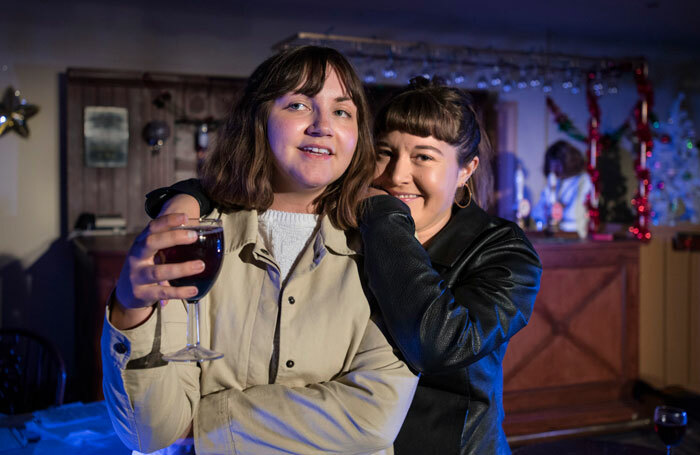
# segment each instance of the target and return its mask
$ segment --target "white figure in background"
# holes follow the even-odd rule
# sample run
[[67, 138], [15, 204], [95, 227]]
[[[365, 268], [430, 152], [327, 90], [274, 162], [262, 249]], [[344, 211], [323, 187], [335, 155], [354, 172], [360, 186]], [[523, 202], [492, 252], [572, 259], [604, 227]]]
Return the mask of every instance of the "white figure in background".
[[588, 211], [585, 204], [587, 199], [593, 193], [593, 185], [589, 175], [585, 170], [585, 161], [581, 152], [566, 141], [558, 141], [547, 149], [545, 156], [544, 173], [547, 178], [547, 184], [542, 191], [539, 201], [533, 209], [532, 216], [537, 226], [546, 226], [549, 221], [553, 207], [557, 204], [561, 205], [561, 219], [558, 224], [558, 229], [562, 231], [577, 232], [581, 238], [586, 238], [588, 226]]

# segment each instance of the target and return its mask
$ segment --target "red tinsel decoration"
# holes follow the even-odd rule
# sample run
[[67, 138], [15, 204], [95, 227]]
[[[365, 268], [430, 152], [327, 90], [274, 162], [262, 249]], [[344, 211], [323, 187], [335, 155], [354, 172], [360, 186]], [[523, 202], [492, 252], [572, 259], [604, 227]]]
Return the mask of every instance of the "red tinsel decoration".
[[601, 115], [597, 97], [593, 91], [592, 86], [592, 82], [595, 78], [595, 74], [590, 72], [587, 82], [587, 89], [586, 93], [588, 109], [590, 114], [588, 141], [588, 163], [587, 170], [590, 176], [593, 186], [593, 192], [587, 197], [586, 204], [589, 216], [588, 227], [589, 234], [598, 232], [600, 225], [599, 198], [600, 196], [600, 183], [599, 179], [600, 175], [597, 169], [597, 162], [600, 155], [602, 147], [600, 129], [600, 117]]
[[[640, 98], [634, 110], [634, 115], [636, 126], [635, 132], [639, 142], [639, 156], [635, 161], [635, 169], [639, 184], [638, 189], [632, 201], [632, 205], [636, 208], [637, 214], [634, 225], [629, 230], [638, 239], [646, 242], [651, 239], [650, 225], [651, 209], [648, 196], [652, 186], [649, 170], [646, 166], [646, 160], [652, 155], [653, 140], [648, 117], [652, 109], [654, 99], [651, 84], [648, 78], [645, 66], [640, 66], [634, 70], [635, 81]], [[646, 103], [646, 119], [642, 114], [643, 104]]]

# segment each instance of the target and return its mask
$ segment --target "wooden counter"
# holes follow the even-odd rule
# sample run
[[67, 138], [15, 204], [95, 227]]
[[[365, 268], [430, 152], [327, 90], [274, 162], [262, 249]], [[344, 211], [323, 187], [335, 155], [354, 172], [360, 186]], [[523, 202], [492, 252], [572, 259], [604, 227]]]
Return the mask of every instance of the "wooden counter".
[[554, 239], [534, 239], [533, 243], [544, 265], [541, 286], [529, 325], [511, 340], [504, 363], [504, 404], [506, 412], [505, 430], [511, 442], [525, 441], [547, 432], [632, 420], [639, 416], [631, 400], [631, 384], [638, 376], [639, 266], [639, 243], [634, 241], [597, 242], [587, 241], [565, 241]]

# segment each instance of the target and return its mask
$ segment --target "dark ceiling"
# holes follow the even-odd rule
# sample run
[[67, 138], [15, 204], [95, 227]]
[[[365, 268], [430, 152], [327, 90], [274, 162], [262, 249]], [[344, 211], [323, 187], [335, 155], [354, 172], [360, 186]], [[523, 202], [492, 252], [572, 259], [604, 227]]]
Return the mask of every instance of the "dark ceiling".
[[499, 0], [462, 1], [448, 0], [415, 1], [355, 0], [336, 2], [325, 0], [306, 0], [302, 2], [269, 0], [265, 1], [214, 2], [226, 9], [237, 9], [251, 15], [277, 16], [291, 19], [318, 18], [320, 27], [313, 32], [333, 31], [351, 35], [341, 24], [349, 17], [376, 28], [379, 38], [395, 38], [381, 35], [383, 29], [400, 29], [429, 32], [497, 35], [506, 34], [541, 40], [549, 34], [553, 40], [590, 40], [597, 43], [621, 44], [642, 49], [650, 47], [700, 51], [700, 0], [559, 0], [555, 1]]

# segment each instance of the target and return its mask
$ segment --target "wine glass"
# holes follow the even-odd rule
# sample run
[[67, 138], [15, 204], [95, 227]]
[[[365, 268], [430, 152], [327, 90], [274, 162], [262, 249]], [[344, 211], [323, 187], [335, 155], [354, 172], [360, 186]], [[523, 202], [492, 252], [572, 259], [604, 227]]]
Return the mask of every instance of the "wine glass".
[[204, 270], [197, 274], [169, 280], [170, 284], [174, 286], [194, 286], [198, 287], [198, 293], [190, 299], [186, 299], [187, 307], [187, 346], [176, 352], [164, 355], [163, 359], [167, 361], [190, 362], [197, 362], [213, 360], [223, 357], [223, 354], [205, 348], [200, 346], [199, 331], [199, 301], [208, 293], [215, 281], [220, 271], [224, 255], [223, 228], [220, 219], [208, 219], [188, 219], [186, 223], [172, 229], [177, 230], [192, 230], [196, 232], [199, 238], [194, 243], [174, 246], [157, 251], [155, 261], [159, 263], [179, 263], [194, 260], [202, 260], [205, 264]]
[[679, 444], [685, 432], [687, 424], [687, 412], [678, 408], [666, 406], [656, 406], [654, 413], [654, 418], [655, 430], [667, 449], [667, 455], [671, 455], [671, 447]]

